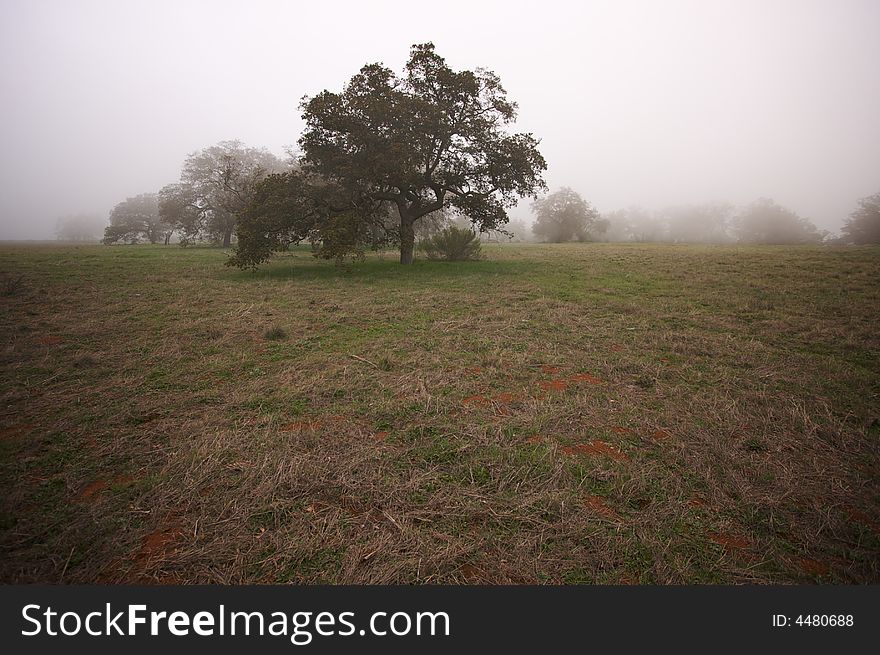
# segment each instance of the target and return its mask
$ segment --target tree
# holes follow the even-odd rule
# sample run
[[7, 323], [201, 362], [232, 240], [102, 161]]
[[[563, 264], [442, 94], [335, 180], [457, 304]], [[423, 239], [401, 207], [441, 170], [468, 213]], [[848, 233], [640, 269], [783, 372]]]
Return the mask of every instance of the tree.
[[607, 225], [603, 223], [598, 211], [568, 186], [561, 189], [543, 198], [536, 200], [531, 207], [537, 218], [532, 228], [534, 234], [545, 241], [556, 243], [575, 240], [580, 241], [590, 240], [592, 234], [601, 233]]
[[252, 148], [237, 141], [226, 141], [190, 154], [184, 162], [179, 183], [164, 187], [160, 193], [163, 218], [181, 231], [183, 245], [195, 240], [205, 239], [229, 247], [240, 215], [252, 200], [257, 185], [269, 175], [283, 171], [286, 167], [276, 156], [264, 149]]
[[110, 225], [105, 228], [103, 242], [107, 245], [123, 241], [130, 243], [138, 243], [143, 238], [154, 244], [162, 238], [169, 227], [161, 221], [158, 208], [158, 195], [154, 193], [145, 193], [137, 196], [128, 198], [114, 207], [110, 214]]
[[674, 242], [691, 243], [722, 243], [729, 240], [728, 227], [733, 210], [731, 205], [724, 203], [710, 203], [699, 205], [686, 205], [667, 208], [661, 212], [667, 226], [667, 238]]
[[522, 219], [511, 219], [504, 228], [504, 234], [501, 239], [502, 242], [506, 241], [511, 242], [527, 242], [533, 239], [533, 234], [529, 225]]
[[357, 192], [349, 192], [299, 168], [279, 174], [271, 175], [256, 186], [251, 202], [241, 215], [237, 230], [238, 242], [227, 264], [251, 269], [270, 258], [272, 253], [285, 250], [292, 244], [307, 240], [312, 243], [314, 254], [318, 257], [341, 260], [348, 257], [360, 258], [365, 247], [378, 248], [398, 243], [396, 231], [390, 219], [388, 208]]
[[57, 239], [65, 241], [90, 241], [95, 242], [100, 240], [107, 220], [97, 215], [91, 214], [76, 214], [62, 217], [57, 220], [55, 232]]
[[180, 183], [166, 185], [160, 190], [158, 196], [158, 207], [161, 220], [170, 228], [165, 240], [166, 246], [174, 230], [179, 233], [181, 245], [185, 246], [198, 239], [204, 231], [205, 215], [207, 211], [200, 206], [196, 195], [191, 185]]
[[734, 221], [735, 231], [740, 242], [756, 244], [797, 244], [822, 242], [823, 236], [812, 222], [777, 204], [772, 199], [761, 198], [747, 207]]
[[842, 233], [847, 241], [859, 245], [880, 243], [880, 192], [864, 198], [859, 201], [857, 209], [853, 211], [842, 228]]
[[[413, 46], [402, 76], [377, 63], [364, 66], [339, 93], [324, 91], [301, 103], [306, 127], [298, 143], [302, 151], [298, 179], [286, 178], [291, 192], [316, 193], [313, 199], [293, 202], [310, 206], [305, 216], [287, 216], [287, 230], [302, 234], [308, 226], [319, 237], [341, 219], [352, 239], [363, 233], [372, 234], [390, 204], [399, 219], [387, 238], [400, 243], [400, 263], [412, 264], [416, 222], [423, 217], [447, 208], [467, 216], [479, 231], [495, 229], [508, 221], [506, 209], [514, 205], [518, 196], [532, 196], [545, 186], [541, 176], [547, 165], [537, 149], [538, 141], [530, 134], [508, 134], [504, 128], [516, 119], [516, 104], [509, 101], [497, 75], [487, 70], [453, 71], [430, 43]], [[267, 259], [275, 245], [266, 239], [270, 230], [279, 230], [278, 217], [256, 206], [248, 215], [255, 225], [241, 234], [233, 263], [249, 267]], [[365, 242], [346, 243], [350, 252], [356, 252]], [[269, 205], [284, 202], [274, 196]], [[355, 227], [351, 221], [362, 223], [365, 230]], [[266, 220], [266, 232], [257, 224]], [[278, 190], [279, 181], [267, 183]]]

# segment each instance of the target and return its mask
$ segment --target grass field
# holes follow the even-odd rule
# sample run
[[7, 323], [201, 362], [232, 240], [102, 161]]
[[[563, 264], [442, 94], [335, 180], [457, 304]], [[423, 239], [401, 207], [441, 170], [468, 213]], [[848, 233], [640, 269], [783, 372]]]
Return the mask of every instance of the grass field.
[[402, 269], [392, 255], [345, 268], [314, 260], [306, 251], [287, 254], [256, 273], [225, 269], [223, 251], [171, 247], [0, 246], [2, 325], [0, 579], [5, 582], [272, 583], [880, 583], [880, 248], [713, 247], [653, 245], [488, 246], [485, 261], [462, 264], [420, 262]]

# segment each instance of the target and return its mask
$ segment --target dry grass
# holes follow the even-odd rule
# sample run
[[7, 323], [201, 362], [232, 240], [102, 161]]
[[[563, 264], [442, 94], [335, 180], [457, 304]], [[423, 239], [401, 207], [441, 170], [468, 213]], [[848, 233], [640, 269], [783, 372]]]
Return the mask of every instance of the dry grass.
[[2, 247], [0, 270], [14, 292], [2, 294], [2, 361], [0, 580], [11, 582], [646, 583], [880, 582], [880, 409], [880, 288], [880, 250], [861, 249], [587, 245], [487, 247], [485, 261], [459, 264], [422, 262], [403, 270], [389, 256], [347, 269], [313, 261], [305, 252], [291, 253], [257, 274], [224, 270], [221, 251], [154, 247]]

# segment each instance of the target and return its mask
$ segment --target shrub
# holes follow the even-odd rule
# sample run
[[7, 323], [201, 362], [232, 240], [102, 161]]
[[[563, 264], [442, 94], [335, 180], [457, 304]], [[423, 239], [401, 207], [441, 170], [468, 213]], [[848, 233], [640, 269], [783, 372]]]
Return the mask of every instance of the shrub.
[[435, 235], [421, 242], [421, 247], [428, 259], [433, 260], [460, 261], [480, 259], [481, 244], [474, 230], [451, 226], [442, 230]]

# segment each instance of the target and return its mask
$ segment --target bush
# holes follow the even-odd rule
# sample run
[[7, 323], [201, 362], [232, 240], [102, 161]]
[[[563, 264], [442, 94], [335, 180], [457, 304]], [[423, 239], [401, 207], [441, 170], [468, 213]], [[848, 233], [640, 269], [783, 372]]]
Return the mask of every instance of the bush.
[[480, 259], [481, 244], [474, 230], [450, 226], [442, 230], [435, 235], [421, 242], [421, 247], [428, 259], [433, 260], [460, 261]]

